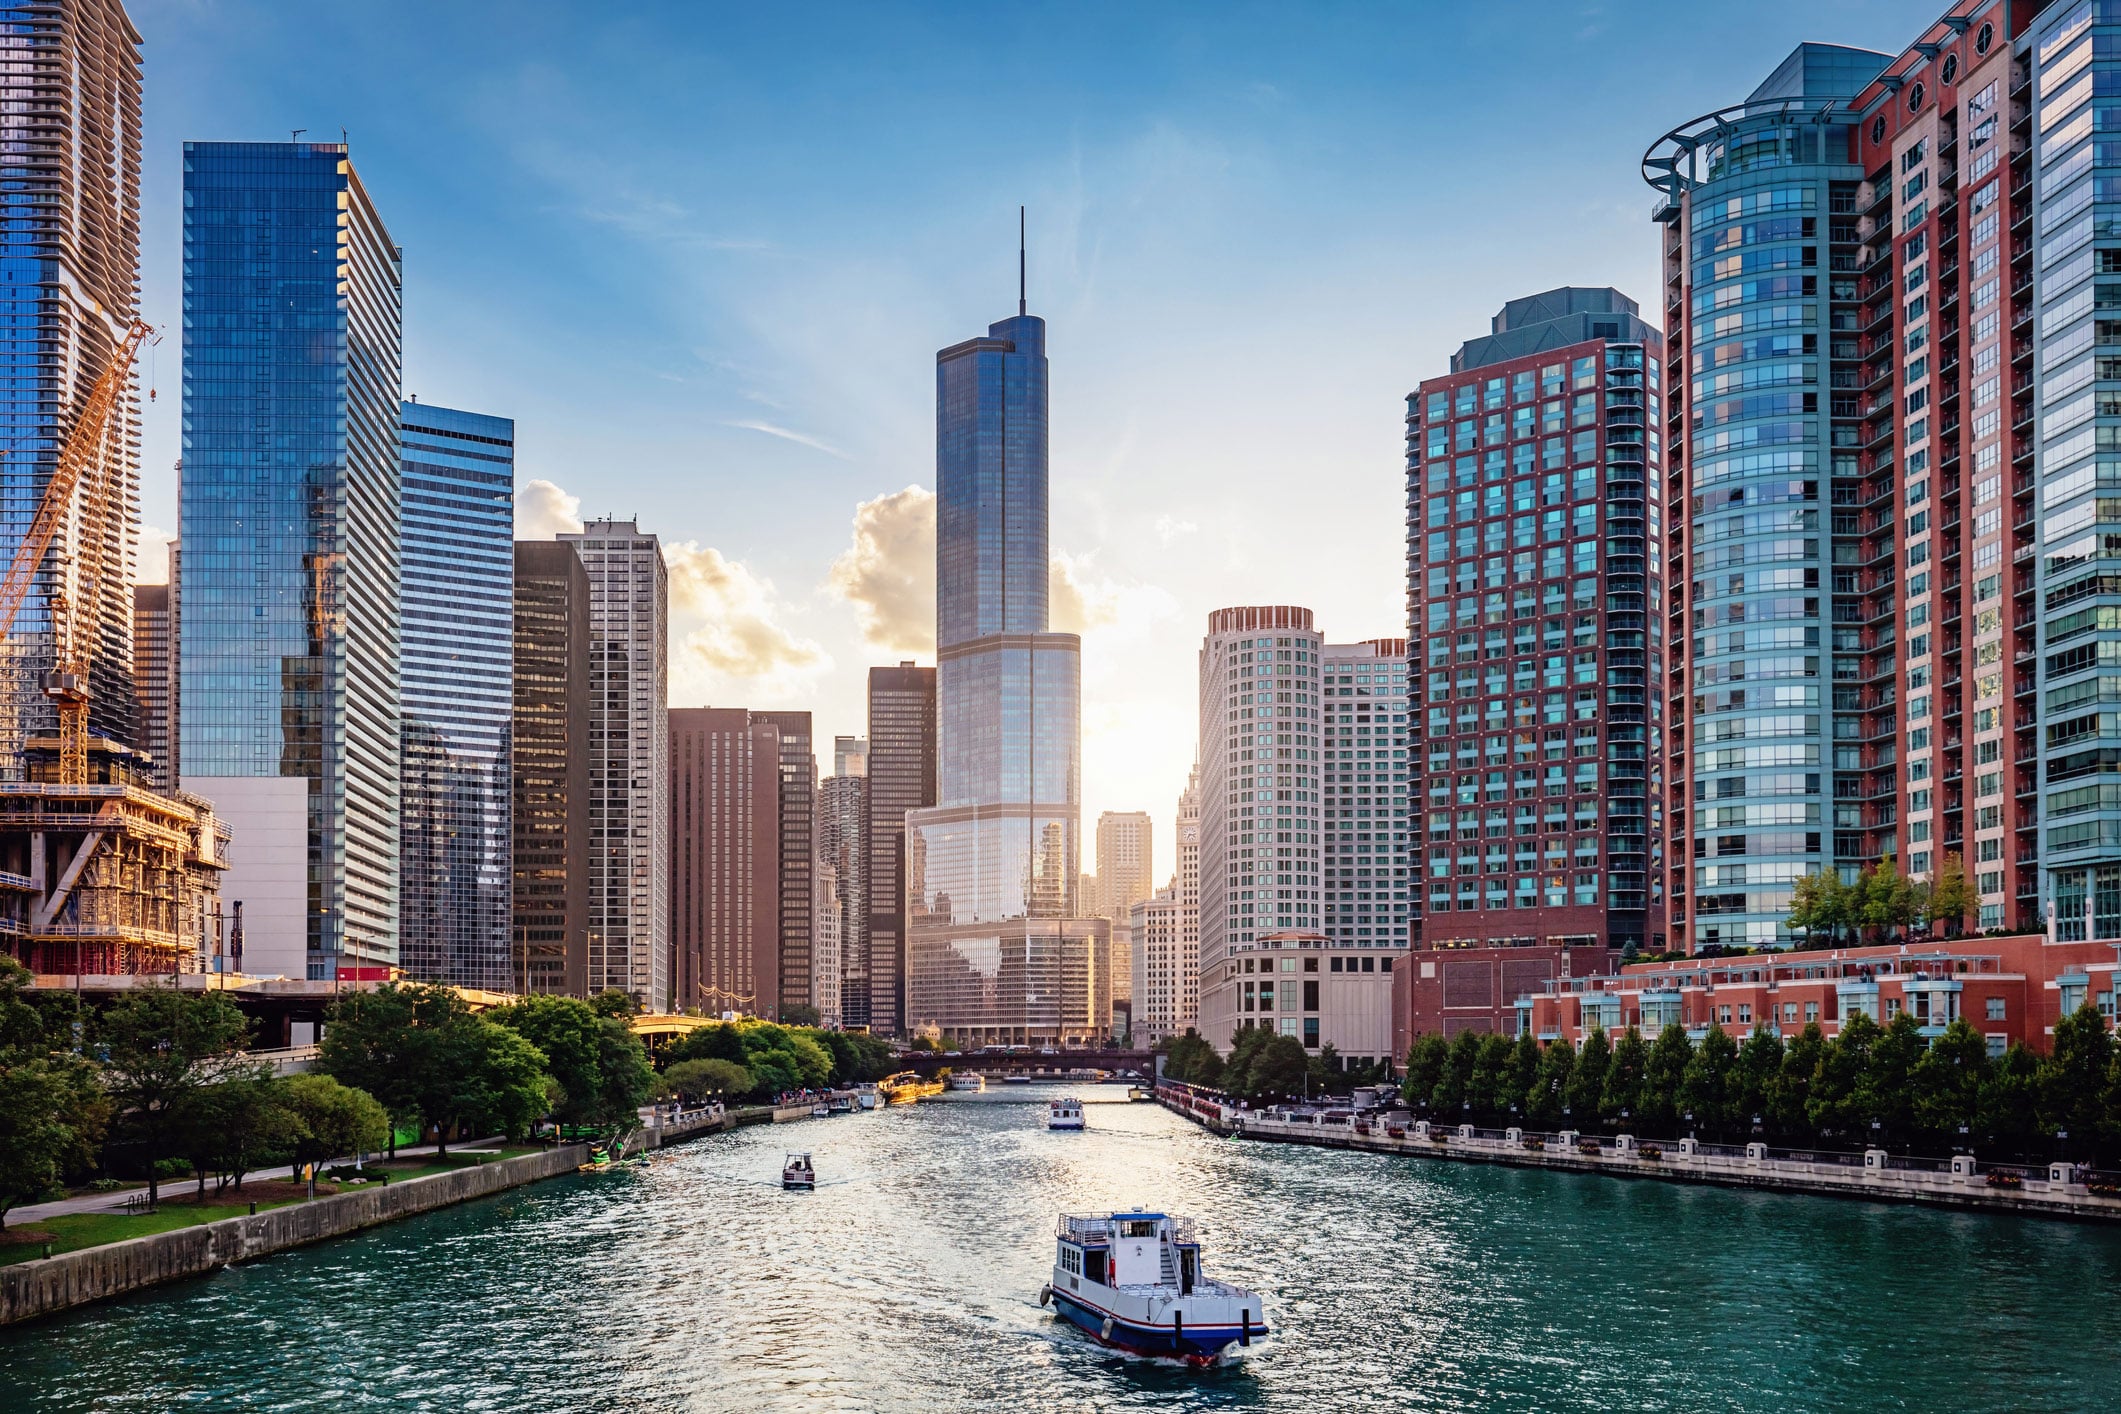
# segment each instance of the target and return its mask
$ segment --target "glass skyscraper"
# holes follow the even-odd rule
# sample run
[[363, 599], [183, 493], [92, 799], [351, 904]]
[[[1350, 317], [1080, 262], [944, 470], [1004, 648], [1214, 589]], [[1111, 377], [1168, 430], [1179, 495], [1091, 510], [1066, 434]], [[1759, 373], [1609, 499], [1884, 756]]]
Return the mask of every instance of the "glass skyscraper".
[[400, 254], [357, 178], [343, 144], [193, 143], [184, 152], [183, 582], [180, 752], [187, 788], [214, 798], [237, 838], [225, 895], [245, 903], [247, 971], [324, 978], [399, 961], [399, 754]]
[[508, 419], [412, 402], [402, 405], [401, 619], [402, 789], [400, 920], [402, 965], [415, 977], [495, 990], [510, 990], [511, 725], [513, 600], [513, 422]]
[[[62, 441], [137, 311], [141, 150], [141, 41], [120, 0], [72, 0], [66, 4], [0, 5], [0, 139], [8, 155], [0, 228], [0, 429], [0, 560], [12, 559], [50, 480]], [[63, 519], [44, 568], [0, 648], [0, 772], [19, 778], [25, 738], [55, 731], [55, 716], [41, 686], [53, 654], [47, 595], [62, 588], [73, 598], [76, 643], [91, 650], [91, 731], [132, 744], [135, 733], [131, 661], [132, 565], [138, 530], [139, 405], [136, 391], [121, 389], [104, 454], [87, 473], [72, 514]]]
[[938, 354], [937, 503], [938, 793], [934, 808], [908, 813], [908, 1024], [963, 1042], [1016, 1043], [1103, 1035], [1110, 1018], [1097, 1016], [1095, 965], [1108, 922], [1075, 918], [1079, 857], [1079, 638], [1048, 631], [1047, 380], [1043, 319], [1020, 314]]

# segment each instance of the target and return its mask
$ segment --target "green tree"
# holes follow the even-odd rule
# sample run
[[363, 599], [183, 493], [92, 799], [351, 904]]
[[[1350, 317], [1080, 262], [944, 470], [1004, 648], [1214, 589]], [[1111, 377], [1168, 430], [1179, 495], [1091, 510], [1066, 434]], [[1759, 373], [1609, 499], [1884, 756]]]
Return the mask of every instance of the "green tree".
[[1812, 1126], [1823, 1134], [1862, 1137], [1867, 1135], [1868, 1121], [1864, 1084], [1872, 1053], [1883, 1032], [1867, 1013], [1857, 1012], [1844, 1018], [1838, 1035], [1826, 1044], [1807, 1101], [1807, 1112]]
[[1610, 1069], [1611, 1047], [1603, 1027], [1593, 1026], [1575, 1060], [1564, 1099], [1570, 1122], [1577, 1127], [1595, 1126], [1600, 1120], [1600, 1107]]
[[301, 1122], [284, 1100], [283, 1084], [266, 1064], [246, 1064], [188, 1097], [178, 1109], [181, 1148], [196, 1170], [202, 1196], [208, 1171], [217, 1176], [217, 1189], [233, 1188], [240, 1193], [242, 1179], [251, 1171], [286, 1159], [299, 1139]]
[[1711, 1023], [1682, 1072], [1678, 1094], [1682, 1125], [1687, 1125], [1685, 1115], [1691, 1113], [1693, 1125], [1719, 1136], [1728, 1130], [1731, 1118], [1731, 1074], [1737, 1059], [1737, 1045], [1719, 1023]]
[[1799, 877], [1794, 886], [1788, 916], [1789, 927], [1806, 931], [1808, 939], [1823, 934], [1828, 945], [1837, 940], [1843, 930], [1855, 922], [1851, 892], [1835, 868], [1828, 867]]
[[550, 1107], [545, 1056], [519, 1033], [470, 1015], [444, 1029], [440, 1057], [442, 1064], [421, 1089], [418, 1100], [424, 1122], [436, 1132], [438, 1154], [445, 1153], [448, 1134], [457, 1129], [500, 1131], [510, 1137], [522, 1136]]
[[381, 1150], [388, 1141], [391, 1125], [389, 1116], [380, 1103], [367, 1093], [318, 1072], [289, 1076], [281, 1086], [280, 1099], [300, 1127], [293, 1140], [293, 1159], [296, 1166]]
[[1456, 1124], [1464, 1119], [1470, 1104], [1472, 1075], [1479, 1056], [1481, 1033], [1465, 1029], [1450, 1042], [1439, 1080], [1431, 1099], [1431, 1115]]
[[1912, 1074], [1928, 1046], [1914, 1018], [1904, 1011], [1894, 1016], [1876, 1039], [1858, 1085], [1858, 1108], [1870, 1135], [1882, 1143], [1897, 1139], [1904, 1143], [1914, 1126]]
[[1528, 1030], [1519, 1033], [1512, 1044], [1510, 1058], [1497, 1093], [1497, 1106], [1509, 1125], [1523, 1125], [1527, 1120], [1530, 1096], [1538, 1076], [1540, 1057], [1540, 1044]]
[[1410, 1109], [1423, 1114], [1428, 1112], [1449, 1057], [1450, 1045], [1441, 1034], [1430, 1033], [1418, 1036], [1409, 1047], [1401, 1092]]
[[1958, 1150], [1967, 1147], [1980, 1121], [1980, 1094], [1992, 1067], [1986, 1040], [1961, 1016], [1926, 1050], [1910, 1073], [1915, 1127]]
[[1258, 1049], [1249, 1066], [1245, 1098], [1257, 1102], [1294, 1098], [1300, 1096], [1308, 1076], [1308, 1057], [1301, 1043], [1293, 1036], [1271, 1035]]
[[1467, 1096], [1477, 1121], [1481, 1123], [1493, 1123], [1498, 1114], [1508, 1113], [1501, 1098], [1512, 1049], [1509, 1039], [1498, 1034], [1483, 1034], [1476, 1053], [1467, 1089]]
[[1966, 916], [1975, 909], [1978, 899], [1967, 878], [1962, 855], [1958, 852], [1948, 852], [1929, 886], [1925, 902], [1926, 920], [1933, 929], [1941, 929], [1947, 937], [1956, 936], [1961, 932]]
[[750, 1094], [756, 1084], [749, 1071], [743, 1066], [722, 1059], [698, 1059], [679, 1062], [664, 1071], [664, 1078], [671, 1088], [681, 1094], [695, 1098], [704, 1098], [716, 1095], [739, 1097]]
[[489, 1020], [514, 1030], [543, 1052], [549, 1072], [566, 1096], [556, 1111], [563, 1122], [601, 1126], [629, 1120], [652, 1091], [653, 1075], [644, 1049], [625, 1021], [600, 1015], [586, 1002], [570, 998], [540, 994], [487, 1014]]
[[1223, 1060], [1210, 1043], [1190, 1029], [1181, 1035], [1167, 1038], [1158, 1046], [1166, 1056], [1163, 1074], [1166, 1078], [1183, 1083], [1213, 1088], [1220, 1085], [1223, 1079]]
[[658, 1063], [666, 1068], [682, 1061], [696, 1059], [718, 1059], [741, 1065], [746, 1059], [743, 1041], [736, 1024], [716, 1022], [698, 1028], [664, 1046], [658, 1054]]
[[169, 986], [146, 984], [129, 991], [102, 1011], [97, 1020], [96, 1035], [104, 1057], [103, 1086], [124, 1133], [147, 1167], [150, 1209], [160, 1201], [155, 1163], [174, 1154], [184, 1110], [199, 1093], [237, 1071], [242, 1063], [236, 1053], [248, 1038], [250, 1026], [226, 994], [216, 991], [188, 994]]
[[2105, 1019], [2090, 1001], [2056, 1023], [2050, 1052], [2040, 1067], [2038, 1117], [2043, 1135], [2067, 1133], [2063, 1153], [2094, 1157], [2105, 1148], [2113, 1125], [2115, 1049]]
[[1649, 1051], [1636, 1027], [1631, 1024], [1614, 1045], [1607, 1068], [1604, 1088], [1599, 1102], [1598, 1113], [1604, 1123], [1630, 1129], [1640, 1120], [1644, 1077]]
[[11, 959], [0, 954], [0, 1226], [10, 1208], [42, 1199], [59, 1184], [68, 1168], [86, 1167], [108, 1120], [109, 1107], [87, 1062], [55, 1048], [43, 1011], [25, 995], [31, 974]]
[[779, 1020], [781, 1024], [792, 1027], [817, 1028], [822, 1027], [822, 1017], [815, 1006], [800, 1003], [781, 1006]]
[[2042, 1060], [2021, 1043], [2013, 1042], [2002, 1058], [1994, 1063], [1980, 1088], [1978, 1131], [1985, 1144], [2016, 1156], [2027, 1155], [2037, 1144], [2038, 1108], [2042, 1094]]
[[349, 994], [333, 1007], [320, 1042], [316, 1070], [373, 1096], [395, 1121], [387, 1146], [394, 1157], [397, 1124], [422, 1124], [433, 1104], [437, 1087], [445, 1078], [437, 1074], [446, 1065], [445, 1036], [471, 1016], [467, 1002], [451, 988], [407, 982]]
[[1274, 1033], [1265, 1026], [1242, 1026], [1234, 1033], [1231, 1051], [1225, 1066], [1223, 1080], [1224, 1088], [1234, 1096], [1249, 1097], [1254, 1088], [1251, 1072], [1253, 1064]]
[[1771, 1123], [1778, 1134], [1790, 1140], [1810, 1136], [1816, 1127], [1808, 1105], [1828, 1044], [1820, 1025], [1814, 1020], [1786, 1045], [1770, 1099]]
[[1693, 1047], [1682, 1024], [1665, 1024], [1649, 1048], [1644, 1070], [1640, 1110], [1644, 1132], [1658, 1137], [1677, 1133], [1682, 1106], [1679, 1101], [1681, 1082], [1693, 1054]]
[[1730, 1076], [1729, 1111], [1733, 1124], [1749, 1133], [1756, 1117], [1764, 1128], [1771, 1123], [1773, 1093], [1785, 1056], [1785, 1048], [1780, 1038], [1763, 1023], [1757, 1026], [1739, 1050]]
[[615, 1019], [625, 1020], [639, 1013], [640, 1009], [631, 995], [616, 989], [606, 989], [589, 999], [589, 1005], [600, 1016]]
[[1534, 1125], [1546, 1128], [1559, 1127], [1576, 1058], [1575, 1049], [1563, 1040], [1548, 1042], [1542, 1052], [1539, 1067], [1528, 1095], [1527, 1114]]
[[1867, 934], [1879, 938], [1889, 938], [1915, 921], [1921, 912], [1923, 900], [1888, 855], [1877, 861], [1862, 876], [1857, 887], [1853, 906], [1857, 922]]

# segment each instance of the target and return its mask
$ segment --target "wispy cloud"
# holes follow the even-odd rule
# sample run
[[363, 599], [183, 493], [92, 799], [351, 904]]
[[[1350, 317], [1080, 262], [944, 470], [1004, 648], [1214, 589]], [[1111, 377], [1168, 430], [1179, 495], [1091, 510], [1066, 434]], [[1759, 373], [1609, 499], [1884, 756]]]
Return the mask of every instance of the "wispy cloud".
[[549, 480], [535, 479], [522, 486], [515, 503], [515, 534], [518, 539], [529, 540], [551, 539], [562, 533], [577, 533], [583, 529], [580, 497], [568, 493]]
[[834, 560], [825, 589], [853, 607], [865, 642], [891, 652], [924, 654], [933, 650], [935, 618], [935, 493], [914, 484], [862, 503], [856, 507], [851, 545]]
[[807, 434], [762, 421], [754, 420], [738, 420], [725, 424], [734, 428], [754, 431], [816, 450], [838, 459], [848, 460], [846, 453], [822, 440]]
[[675, 541], [663, 546], [669, 573], [671, 614], [678, 651], [675, 668], [698, 670], [711, 696], [736, 689], [785, 693], [831, 669], [834, 660], [817, 642], [792, 630], [782, 621], [790, 612], [770, 581], [741, 561], [729, 560], [717, 549], [690, 541]]
[[1153, 525], [1154, 532], [1161, 543], [1168, 546], [1179, 538], [1198, 532], [1198, 524], [1192, 521], [1176, 519], [1166, 514], [1158, 516]]

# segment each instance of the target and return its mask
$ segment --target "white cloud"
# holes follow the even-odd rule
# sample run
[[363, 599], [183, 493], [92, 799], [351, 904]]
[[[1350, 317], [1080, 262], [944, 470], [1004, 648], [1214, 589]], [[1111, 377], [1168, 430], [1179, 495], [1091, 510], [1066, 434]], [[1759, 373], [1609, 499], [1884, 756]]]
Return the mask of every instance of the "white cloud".
[[178, 538], [172, 533], [151, 525], [143, 524], [140, 529], [136, 564], [139, 584], [168, 583], [168, 546]]
[[1153, 525], [1154, 531], [1161, 543], [1168, 546], [1179, 538], [1196, 533], [1198, 529], [1198, 524], [1190, 520], [1180, 520], [1166, 514], [1158, 516]]
[[1138, 581], [1122, 581], [1098, 570], [1095, 551], [1077, 557], [1061, 550], [1052, 550], [1049, 571], [1049, 621], [1054, 631], [1076, 633], [1104, 645], [1142, 638], [1155, 623], [1179, 613], [1177, 598], [1159, 586]]
[[789, 694], [832, 667], [832, 658], [817, 642], [790, 629], [782, 620], [790, 612], [769, 581], [742, 562], [727, 559], [716, 549], [687, 540], [664, 544], [669, 573], [674, 673], [692, 678], [712, 698], [740, 690], [749, 697]]
[[518, 539], [531, 540], [551, 539], [562, 533], [579, 533], [584, 527], [580, 516], [581, 498], [566, 492], [551, 481], [536, 478], [519, 489], [515, 503], [515, 534]]
[[898, 654], [925, 654], [933, 651], [935, 619], [935, 494], [917, 485], [858, 504], [854, 515], [852, 544], [833, 561], [826, 590], [854, 607], [864, 640], [871, 646]]

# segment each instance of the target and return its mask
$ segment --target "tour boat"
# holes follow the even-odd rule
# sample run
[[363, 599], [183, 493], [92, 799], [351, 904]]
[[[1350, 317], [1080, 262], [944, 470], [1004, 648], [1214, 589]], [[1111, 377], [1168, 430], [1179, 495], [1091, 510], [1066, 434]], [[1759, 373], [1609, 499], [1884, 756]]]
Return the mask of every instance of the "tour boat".
[[857, 1087], [856, 1101], [861, 1111], [875, 1111], [881, 1109], [885, 1103], [875, 1084], [864, 1083]]
[[797, 1190], [810, 1191], [816, 1188], [816, 1177], [810, 1153], [791, 1153], [786, 1156], [782, 1176], [782, 1183], [785, 1190]]
[[1003, 1076], [1004, 1085], [1030, 1085], [1031, 1077], [1026, 1074], [1016, 1073]]
[[825, 1101], [819, 1101], [813, 1104], [810, 1113], [812, 1118], [828, 1118], [832, 1112], [829, 1103]]
[[975, 1092], [984, 1092], [986, 1086], [984, 1076], [976, 1073], [969, 1074], [952, 1074], [947, 1087], [952, 1091]]
[[1081, 1101], [1073, 1097], [1060, 1097], [1049, 1102], [1048, 1126], [1050, 1130], [1082, 1130], [1086, 1127]]
[[1267, 1336], [1268, 1330], [1258, 1294], [1208, 1278], [1201, 1273], [1201, 1250], [1190, 1220], [1138, 1209], [1109, 1215], [1061, 1215], [1057, 1229], [1057, 1253], [1051, 1283], [1039, 1293], [1041, 1306], [1051, 1301], [1058, 1313], [1108, 1346], [1142, 1356], [1179, 1359], [1200, 1367], [1213, 1364]]
[[943, 1082], [923, 1078], [917, 1072], [907, 1071], [887, 1077], [878, 1083], [878, 1089], [888, 1105], [910, 1104], [922, 1099], [943, 1093]]
[[832, 1096], [829, 1103], [829, 1112], [836, 1115], [854, 1112], [855, 1106], [854, 1096], [846, 1092], [835, 1092]]

